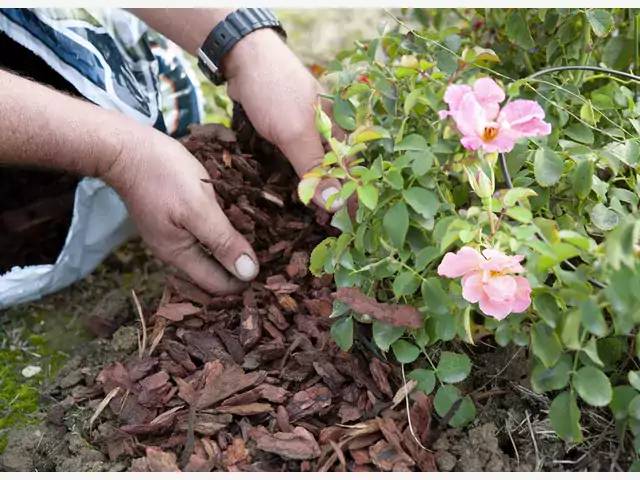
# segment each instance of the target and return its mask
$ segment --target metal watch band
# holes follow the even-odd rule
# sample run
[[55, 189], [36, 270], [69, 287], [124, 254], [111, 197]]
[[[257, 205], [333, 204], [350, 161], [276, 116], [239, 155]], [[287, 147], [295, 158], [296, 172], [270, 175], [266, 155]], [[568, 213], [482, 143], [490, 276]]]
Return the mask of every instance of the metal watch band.
[[217, 85], [224, 83], [224, 78], [220, 70], [221, 63], [225, 55], [243, 38], [253, 31], [264, 28], [271, 28], [275, 30], [286, 40], [286, 33], [277, 18], [270, 10], [262, 8], [241, 8], [231, 13], [222, 21], [216, 25], [198, 51], [198, 65], [208, 79]]

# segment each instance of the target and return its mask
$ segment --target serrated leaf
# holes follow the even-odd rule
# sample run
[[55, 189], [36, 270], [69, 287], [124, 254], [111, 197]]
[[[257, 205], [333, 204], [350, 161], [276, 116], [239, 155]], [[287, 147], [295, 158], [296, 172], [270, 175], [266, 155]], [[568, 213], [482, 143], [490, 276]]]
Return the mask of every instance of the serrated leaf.
[[431, 370], [423, 369], [416, 369], [411, 372], [407, 375], [407, 379], [417, 381], [418, 383], [416, 389], [428, 395], [432, 392], [435, 387], [436, 381], [435, 373]]
[[336, 243], [336, 238], [331, 237], [324, 240], [314, 248], [310, 257], [310, 270], [313, 275], [318, 277], [324, 275], [324, 268], [325, 260], [328, 258]]
[[349, 351], [353, 344], [353, 320], [351, 317], [347, 317], [336, 320], [332, 325], [330, 331], [333, 339], [338, 346], [344, 351]]
[[608, 405], [612, 399], [612, 388], [608, 377], [600, 370], [594, 367], [588, 366], [582, 368], [573, 375], [573, 385], [576, 391], [585, 402], [592, 406], [601, 407]]
[[306, 177], [301, 180], [298, 185], [298, 195], [300, 199], [303, 204], [308, 205], [315, 193], [316, 189], [322, 179], [318, 177]]
[[423, 151], [411, 151], [407, 153], [412, 159], [411, 167], [414, 174], [418, 177], [425, 175], [432, 167], [435, 161], [435, 156], [428, 150]]
[[504, 204], [508, 207], [512, 207], [516, 205], [520, 201], [525, 198], [532, 196], [537, 196], [537, 194], [534, 190], [526, 188], [519, 187], [515, 187], [515, 188], [508, 190], [505, 194], [503, 198]]
[[420, 279], [410, 271], [408, 271], [400, 274], [396, 277], [393, 283], [393, 290], [394, 294], [397, 298], [415, 293], [420, 285]]
[[556, 364], [562, 353], [562, 345], [557, 334], [542, 323], [535, 324], [531, 330], [531, 341], [533, 353], [538, 357], [547, 368], [550, 368]]
[[597, 343], [595, 338], [593, 338], [581, 349], [588, 357], [591, 361], [601, 368], [603, 368], [604, 364], [600, 358], [597, 348]]
[[333, 117], [336, 123], [343, 129], [349, 131], [355, 130], [357, 127], [357, 123], [355, 118], [356, 114], [355, 108], [352, 102], [347, 99], [343, 99], [340, 93], [337, 93], [333, 99]]
[[405, 99], [404, 108], [404, 112], [406, 116], [409, 116], [411, 112], [422, 92], [420, 89], [415, 89], [408, 94]]
[[619, 222], [619, 218], [617, 213], [613, 210], [607, 207], [601, 203], [597, 203], [593, 208], [590, 215], [593, 222], [595, 226], [604, 231], [609, 231], [616, 227]]
[[501, 63], [501, 61], [497, 54], [491, 49], [484, 48], [477, 46], [472, 49], [475, 54], [475, 61], [487, 61]]
[[359, 199], [368, 209], [373, 210], [377, 207], [379, 191], [374, 185], [369, 184], [367, 185], [357, 187], [357, 193]]
[[445, 315], [450, 312], [449, 303], [449, 298], [443, 288], [439, 280], [433, 277], [429, 278], [422, 282], [421, 291], [426, 308], [431, 312], [440, 315]]
[[420, 353], [420, 349], [416, 346], [405, 340], [398, 340], [392, 344], [391, 348], [398, 362], [406, 364], [415, 361], [418, 357]]
[[539, 363], [533, 368], [531, 379], [532, 386], [535, 392], [540, 394], [545, 392], [564, 389], [568, 385], [571, 371], [573, 367], [573, 359], [569, 354], [564, 354], [554, 366], [550, 368], [546, 368], [543, 364]]
[[583, 199], [589, 195], [592, 189], [593, 183], [593, 178], [595, 171], [595, 163], [588, 159], [579, 163], [576, 167], [573, 172], [571, 181], [572, 185], [572, 189], [578, 198]]
[[428, 151], [428, 146], [427, 141], [421, 135], [415, 134], [411, 134], [406, 136], [402, 141], [395, 145], [394, 151]]
[[470, 375], [471, 367], [471, 363], [468, 357], [463, 354], [458, 354], [451, 352], [442, 352], [436, 373], [441, 382], [446, 383], [457, 383], [462, 381]]
[[390, 138], [389, 132], [381, 127], [377, 126], [372, 126], [360, 131], [359, 131], [355, 137], [355, 141], [358, 143], [362, 143], [376, 140], [384, 138]]
[[509, 40], [524, 49], [529, 50], [535, 47], [535, 43], [530, 32], [529, 26], [525, 20], [521, 9], [514, 9], [507, 18], [506, 25], [506, 29]]
[[594, 9], [586, 11], [586, 15], [593, 31], [598, 37], [605, 37], [610, 33], [614, 26], [614, 20], [612, 15], [608, 11], [601, 9]]
[[543, 321], [552, 328], [555, 328], [561, 317], [561, 312], [555, 297], [548, 293], [544, 292], [533, 297], [533, 307]]
[[[443, 385], [436, 393], [434, 400], [434, 407], [439, 416], [443, 418], [447, 415], [454, 405], [461, 399], [461, 395], [459, 389], [452, 385]], [[461, 428], [471, 422], [475, 417], [476, 412], [474, 403], [469, 397], [465, 397], [460, 403], [458, 409], [449, 422], [449, 425], [455, 428]]]
[[431, 218], [435, 216], [437, 212], [439, 204], [437, 195], [433, 191], [420, 187], [411, 187], [403, 192], [403, 197], [409, 206], [426, 218]]
[[609, 406], [614, 416], [618, 420], [623, 420], [627, 418], [629, 405], [634, 399], [640, 397], [640, 394], [633, 388], [627, 385], [621, 385], [613, 388], [612, 399]]
[[549, 148], [545, 147], [538, 150], [535, 155], [534, 164], [534, 175], [539, 185], [545, 187], [555, 185], [560, 180], [564, 167], [564, 161], [558, 154]]
[[348, 208], [342, 208], [337, 212], [335, 213], [331, 221], [331, 225], [336, 228], [340, 230], [344, 233], [352, 234], [354, 233], [353, 226], [351, 219], [348, 212]]
[[373, 323], [372, 330], [372, 334], [376, 345], [383, 351], [388, 352], [391, 345], [402, 337], [406, 330], [404, 327], [397, 327], [381, 322], [377, 321]]
[[438, 248], [432, 246], [428, 246], [423, 249], [418, 253], [416, 257], [414, 266], [415, 270], [419, 272], [425, 269], [429, 263], [440, 256], [440, 253]]
[[591, 297], [579, 303], [579, 310], [580, 320], [585, 329], [597, 337], [604, 337], [608, 332], [608, 327], [606, 323], [601, 310], [596, 303], [594, 299]]
[[578, 350], [581, 348], [580, 333], [581, 320], [579, 311], [574, 309], [567, 312], [567, 314], [562, 318], [561, 333], [561, 341], [565, 347], [571, 350]]
[[393, 205], [385, 214], [383, 218], [383, 226], [387, 234], [393, 245], [397, 248], [402, 248], [404, 244], [408, 230], [409, 224], [409, 215], [407, 207], [404, 201], [400, 200]]
[[549, 419], [552, 427], [558, 436], [564, 440], [573, 443], [579, 443], [583, 440], [580, 424], [580, 420], [581, 414], [577, 404], [575, 396], [570, 392], [561, 392], [552, 402], [549, 411]]
[[406, 330], [401, 327], [395, 327], [386, 323], [380, 322], [373, 322], [372, 332], [373, 336], [373, 339], [381, 350], [388, 352], [391, 344], [400, 339]]
[[528, 209], [524, 207], [518, 206], [513, 206], [515, 207], [508, 208], [505, 213], [509, 217], [522, 223], [531, 223], [533, 220], [533, 216], [532, 212]]
[[594, 142], [594, 137], [592, 129], [582, 123], [574, 123], [567, 127], [563, 130], [566, 135], [570, 138], [578, 142], [589, 145]]

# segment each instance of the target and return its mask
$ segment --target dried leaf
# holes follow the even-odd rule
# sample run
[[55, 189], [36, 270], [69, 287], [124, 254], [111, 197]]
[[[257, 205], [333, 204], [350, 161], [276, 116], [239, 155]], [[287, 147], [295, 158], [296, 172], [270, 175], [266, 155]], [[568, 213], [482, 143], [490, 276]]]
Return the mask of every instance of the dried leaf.
[[361, 315], [368, 315], [378, 321], [398, 327], [417, 329], [421, 327], [423, 323], [422, 316], [416, 307], [405, 305], [380, 303], [374, 299], [366, 296], [356, 287], [340, 288], [337, 292], [333, 294], [333, 298], [347, 304], [352, 310]]
[[320, 447], [313, 437], [308, 431], [301, 427], [295, 427], [291, 433], [280, 432], [271, 434], [263, 428], [254, 429], [249, 432], [250, 437], [256, 441], [257, 447], [260, 450], [276, 454], [284, 458], [298, 460], [310, 460], [319, 457], [321, 453]]

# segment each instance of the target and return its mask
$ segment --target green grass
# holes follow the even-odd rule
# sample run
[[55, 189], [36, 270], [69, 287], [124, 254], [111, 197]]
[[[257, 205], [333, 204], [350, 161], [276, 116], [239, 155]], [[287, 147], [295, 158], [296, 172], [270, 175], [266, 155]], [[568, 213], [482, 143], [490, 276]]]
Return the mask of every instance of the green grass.
[[[45, 382], [51, 379], [55, 373], [64, 363], [66, 356], [60, 352], [49, 347], [45, 338], [39, 335], [27, 334], [24, 329], [17, 329], [10, 331], [3, 331], [0, 340], [0, 454], [6, 447], [7, 432], [14, 427], [22, 428], [36, 422], [34, 415], [38, 409], [40, 389]], [[22, 375], [22, 371], [27, 365], [40, 366], [41, 372], [30, 378], [26, 378]]]

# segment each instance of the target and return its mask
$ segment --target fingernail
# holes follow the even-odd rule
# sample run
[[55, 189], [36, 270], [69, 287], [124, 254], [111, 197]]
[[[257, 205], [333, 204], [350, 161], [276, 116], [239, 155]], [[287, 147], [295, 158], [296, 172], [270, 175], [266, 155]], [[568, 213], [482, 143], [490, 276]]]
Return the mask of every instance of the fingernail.
[[243, 254], [236, 260], [235, 264], [235, 268], [238, 276], [243, 280], [247, 280], [252, 279], [256, 272], [256, 265], [251, 257], [247, 254]]
[[[321, 196], [325, 205], [325, 206], [330, 198], [334, 195], [339, 193], [338, 189], [334, 187], [329, 187], [322, 192]], [[329, 208], [332, 209], [336, 209], [340, 208], [343, 204], [344, 200], [340, 198], [336, 198], [332, 204]]]

